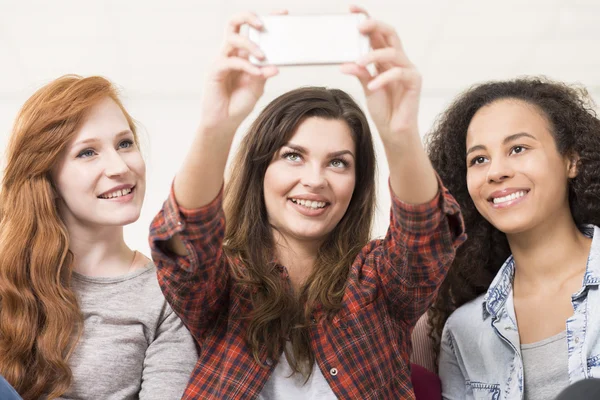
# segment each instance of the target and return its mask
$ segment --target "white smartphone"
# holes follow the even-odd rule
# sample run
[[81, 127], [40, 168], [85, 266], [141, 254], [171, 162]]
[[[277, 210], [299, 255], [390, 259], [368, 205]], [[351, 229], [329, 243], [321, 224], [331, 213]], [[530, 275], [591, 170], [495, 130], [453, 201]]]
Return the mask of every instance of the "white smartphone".
[[346, 14], [298, 15], [269, 15], [260, 17], [265, 29], [259, 31], [250, 27], [248, 31], [249, 39], [258, 45], [265, 55], [265, 60], [259, 60], [254, 57], [250, 57], [251, 62], [258, 65], [303, 65], [336, 64], [355, 61], [369, 52], [370, 45], [368, 36], [361, 34], [358, 29], [358, 25], [367, 18], [365, 14], [350, 13]]

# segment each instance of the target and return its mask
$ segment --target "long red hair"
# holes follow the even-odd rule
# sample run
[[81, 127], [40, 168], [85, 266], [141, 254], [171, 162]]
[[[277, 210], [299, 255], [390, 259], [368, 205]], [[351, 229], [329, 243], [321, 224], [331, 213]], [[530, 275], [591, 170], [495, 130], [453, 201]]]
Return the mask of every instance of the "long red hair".
[[53, 81], [40, 89], [28, 99], [18, 114], [7, 150], [7, 161], [0, 191], [0, 374], [27, 400], [46, 395], [51, 399], [60, 396], [70, 388], [72, 376], [68, 361], [82, 332], [82, 317], [76, 295], [71, 288], [71, 273], [73, 257], [69, 250], [69, 235], [57, 211], [56, 194], [50, 175], [66, 147], [74, 138], [88, 110], [104, 98], [110, 97], [120, 106], [135, 136], [135, 124], [123, 107], [112, 84], [102, 77], [83, 77], [68, 75]]

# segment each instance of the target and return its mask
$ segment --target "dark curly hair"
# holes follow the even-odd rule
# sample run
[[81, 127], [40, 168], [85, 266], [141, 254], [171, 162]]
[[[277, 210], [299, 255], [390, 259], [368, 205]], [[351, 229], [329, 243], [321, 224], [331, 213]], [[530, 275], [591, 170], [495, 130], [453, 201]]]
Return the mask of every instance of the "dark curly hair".
[[467, 185], [466, 139], [468, 127], [475, 113], [483, 107], [501, 99], [517, 99], [535, 106], [548, 121], [560, 155], [578, 154], [579, 158], [577, 166], [578, 176], [568, 181], [570, 209], [576, 224], [586, 223], [600, 225], [600, 122], [594, 110], [595, 105], [583, 87], [570, 86], [541, 77], [532, 77], [505, 81], [483, 83], [475, 86], [462, 93], [438, 119], [426, 141], [430, 159], [445, 185], [454, 196], [460, 205], [463, 213], [468, 240], [458, 250], [454, 261], [436, 299], [428, 312], [429, 322], [429, 334], [435, 344], [435, 350], [438, 355], [441, 334], [446, 320], [455, 309], [486, 292], [496, 274], [511, 253], [505, 234], [498, 230], [479, 214], [468, 192]]

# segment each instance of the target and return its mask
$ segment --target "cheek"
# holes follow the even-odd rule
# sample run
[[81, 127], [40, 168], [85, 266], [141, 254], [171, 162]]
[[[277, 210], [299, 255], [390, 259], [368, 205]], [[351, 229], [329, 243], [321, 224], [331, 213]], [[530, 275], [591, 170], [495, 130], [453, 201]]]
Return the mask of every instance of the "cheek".
[[145, 180], [146, 170], [146, 165], [141, 153], [137, 152], [133, 152], [128, 154], [126, 158], [124, 159], [129, 169], [141, 178]]
[[292, 188], [295, 181], [294, 175], [295, 171], [277, 164], [273, 164], [267, 168], [263, 182], [263, 189], [266, 197], [270, 194], [280, 196], [288, 192]]
[[93, 168], [89, 167], [75, 166], [65, 166], [56, 174], [55, 183], [59, 195], [64, 198], [66, 195], [68, 198], [71, 193], [83, 193], [90, 190], [96, 180], [96, 174]]
[[473, 201], [477, 201], [478, 199], [480, 190], [485, 179], [485, 173], [483, 169], [476, 171], [468, 170], [466, 180], [468, 192]]
[[353, 175], [347, 175], [349, 176], [338, 177], [332, 181], [334, 182], [332, 185], [336, 194], [337, 199], [341, 202], [345, 203], [349, 203], [352, 197], [355, 188], [356, 180]]

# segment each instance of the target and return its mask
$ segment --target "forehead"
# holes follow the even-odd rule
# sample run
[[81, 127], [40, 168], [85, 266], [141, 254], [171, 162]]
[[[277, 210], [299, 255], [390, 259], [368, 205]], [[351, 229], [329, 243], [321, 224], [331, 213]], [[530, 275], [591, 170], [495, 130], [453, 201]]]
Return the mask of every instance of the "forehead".
[[107, 97], [96, 104], [86, 113], [85, 117], [75, 135], [74, 142], [89, 139], [95, 139], [110, 138], [122, 132], [130, 129], [129, 124], [123, 112], [116, 102]]
[[500, 144], [505, 137], [515, 134], [524, 132], [530, 134], [540, 141], [553, 140], [550, 128], [550, 124], [543, 112], [536, 106], [521, 100], [515, 99], [502, 99], [485, 106], [478, 110], [473, 117], [470, 123], [467, 131], [466, 146], [468, 148], [475, 145], [488, 145]]
[[355, 145], [351, 130], [347, 123], [343, 120], [335, 119], [328, 119], [317, 117], [309, 117], [300, 124], [290, 139], [289, 142], [306, 148], [309, 152], [328, 151], [336, 151], [342, 149], [354, 150]]

